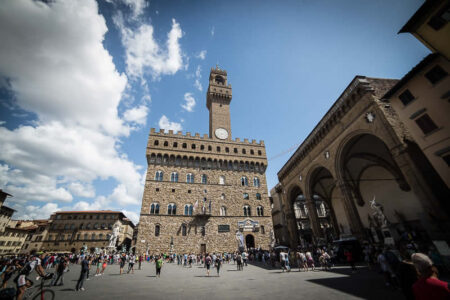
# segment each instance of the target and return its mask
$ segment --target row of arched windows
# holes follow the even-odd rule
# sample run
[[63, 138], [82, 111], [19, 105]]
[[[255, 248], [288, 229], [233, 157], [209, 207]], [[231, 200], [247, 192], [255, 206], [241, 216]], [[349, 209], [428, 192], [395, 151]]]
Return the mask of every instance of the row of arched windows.
[[[164, 174], [163, 171], [159, 170], [154, 173], [156, 174], [155, 175], [154, 180], [157, 181], [163, 181]], [[186, 175], [186, 183], [195, 183], [195, 178], [194, 174], [190, 173], [189, 173], [187, 174]], [[177, 172], [172, 172], [170, 177], [170, 181], [173, 182], [178, 182], [179, 177]], [[248, 179], [246, 176], [242, 176], [241, 179], [241, 185], [244, 186], [249, 186]], [[260, 180], [258, 177], [254, 177], [253, 180], [253, 186], [256, 187], [260, 187]], [[201, 183], [203, 184], [207, 184], [208, 182], [208, 178], [206, 174], [202, 174], [201, 177]], [[225, 183], [225, 176], [219, 176], [219, 184], [224, 185]]]
[[[65, 224], [64, 226], [64, 230], [75, 230], [77, 226], [80, 229], [84, 229], [88, 230], [93, 229], [112, 229], [112, 225], [110, 222], [109, 224], [103, 223], [93, 223], [95, 224], [88, 223], [86, 224], [82, 223], [78, 226], [72, 223], [73, 224]], [[52, 226], [51, 228], [56, 230], [56, 226]]]
[[[209, 144], [206, 148], [205, 145], [200, 145], [200, 150], [204, 150], [207, 149], [208, 151], [212, 151], [213, 147]], [[189, 148], [187, 143], [182, 143], [181, 148], [185, 149]], [[191, 144], [190, 149], [194, 150], [198, 149], [196, 144]], [[169, 146], [169, 142], [164, 140], [163, 144], [164, 148]], [[178, 142], [173, 142], [172, 145], [173, 148], [178, 148]], [[247, 149], [244, 148], [240, 150], [242, 154], [247, 154]], [[228, 147], [224, 147], [224, 150], [226, 153], [230, 153], [230, 148]], [[216, 150], [217, 152], [221, 152], [222, 148], [220, 146], [216, 146]], [[251, 149], [249, 150], [250, 155], [255, 155], [255, 150]], [[153, 144], [155, 145], [153, 146], [159, 146], [159, 140], [155, 140]], [[233, 148], [233, 153], [237, 154], [239, 152], [238, 148]], [[256, 153], [260, 156], [262, 155], [262, 151], [257, 149]]]
[[[77, 235], [76, 239], [79, 240], [83, 238], [85, 240], [109, 240], [111, 235], [109, 234], [104, 235], [104, 234], [101, 233], [97, 235], [94, 233], [91, 234], [85, 233], [83, 236], [80, 234]], [[58, 241], [71, 240], [73, 236], [74, 238], [73, 234], [70, 234], [66, 236], [64, 234], [60, 234], [55, 236], [55, 241]], [[50, 234], [48, 239], [51, 240], [49, 241], [53, 240], [53, 236], [51, 235]]]
[[257, 172], [264, 173], [266, 166], [263, 164], [258, 162], [238, 161], [237, 160], [233, 161], [212, 159], [211, 158], [205, 159], [207, 158], [181, 156], [179, 155], [177, 156], [165, 154], [166, 155], [151, 153], [149, 163], [151, 164], [172, 166], [187, 167], [202, 169], [204, 170], [209, 169], [218, 169], [232, 171], [246, 171]]
[[[183, 211], [185, 216], [192, 216], [193, 214], [194, 208], [192, 204], [186, 204], [184, 207], [184, 211]], [[167, 207], [167, 214], [170, 215], [176, 215], [176, 204], [172, 203], [170, 203]], [[150, 209], [150, 214], [159, 214], [159, 210], [160, 206], [158, 203], [152, 203]], [[251, 216], [251, 207], [248, 205], [244, 205], [243, 210], [244, 216]], [[256, 210], [257, 212], [257, 216], [264, 216], [264, 210], [262, 206], [257, 206]], [[227, 209], [225, 206], [221, 206], [220, 211], [220, 216], [227, 216]]]

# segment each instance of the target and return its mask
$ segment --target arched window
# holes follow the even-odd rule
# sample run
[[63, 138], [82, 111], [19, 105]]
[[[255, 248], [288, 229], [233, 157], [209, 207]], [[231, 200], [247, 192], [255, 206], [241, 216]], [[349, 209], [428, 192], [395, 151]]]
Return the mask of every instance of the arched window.
[[111, 236], [111, 234], [106, 234], [106, 240], [110, 240]]
[[159, 214], [159, 204], [157, 203], [152, 203], [150, 209], [150, 214]]
[[252, 155], [254, 155], [254, 150], [252, 148], [250, 151], [251, 156]]
[[161, 171], [156, 171], [155, 176], [155, 181], [163, 181], [163, 172]]
[[261, 150], [258, 150], [258, 155], [262, 155], [262, 154]]
[[69, 228], [69, 224], [65, 224], [64, 226], [64, 230], [68, 230]]
[[155, 236], [159, 236], [160, 234], [160, 225], [158, 224], [156, 225], [155, 226]]
[[220, 216], [226, 216], [226, 213], [227, 211], [225, 206], [222, 206], [220, 209]]
[[234, 148], [234, 153], [238, 153], [238, 149], [236, 148]]
[[112, 224], [108, 224], [108, 229], [112, 229]]
[[200, 148], [200, 150], [204, 150], [205, 146], [204, 148], [204, 145], [201, 145]]
[[261, 194], [260, 193], [256, 193], [256, 198], [257, 200], [261, 200]]
[[99, 224], [97, 223], [94, 224], [94, 229], [99, 229]]
[[177, 148], [178, 145], [177, 142], [174, 142], [173, 145], [174, 148]]
[[221, 149], [218, 145], [216, 149], [218, 151], [216, 152], [221, 152]]
[[243, 193], [243, 199], [248, 200], [249, 198], [249, 194], [247, 193]]
[[206, 174], [202, 174], [201, 180], [202, 184], [207, 184], [207, 175]]
[[168, 215], [176, 215], [176, 204], [171, 203], [171, 204], [168, 205]]
[[224, 185], [225, 183], [225, 177], [224, 176], [220, 176], [219, 179], [219, 183], [220, 185]]
[[79, 229], [83, 229], [84, 225], [82, 222], [79, 226]]
[[194, 174], [190, 173], [189, 172], [186, 176], [186, 182], [189, 183], [194, 183]]
[[246, 150], [244, 149], [242, 149], [242, 154], [246, 154]]
[[99, 240], [103, 240], [103, 235], [101, 232], [99, 235]]
[[229, 147], [226, 147], [225, 150], [226, 153], [229, 153]]
[[212, 147], [210, 146], [208, 146], [208, 151], [212, 151]]
[[75, 228], [75, 224], [71, 224], [70, 227], [71, 230], [74, 230]]
[[84, 240], [88, 240], [88, 235], [86, 232], [84, 235]]
[[155, 146], [158, 146], [159, 145], [159, 141], [157, 140], [155, 140], [154, 143]]
[[251, 216], [251, 211], [250, 206], [246, 205], [243, 207], [244, 216], [249, 216], [247, 217]]
[[168, 146], [168, 142], [166, 140], [164, 143], [165, 148], [166, 147]]
[[241, 185], [244, 186], [248, 186], [248, 178], [246, 176], [242, 176], [244, 177], [241, 177]]
[[253, 185], [256, 187], [260, 187], [260, 181], [258, 177], [254, 177], [253, 181]]
[[91, 223], [88, 223], [86, 227], [86, 229], [90, 230], [91, 228]]
[[184, 208], [184, 215], [189, 216], [191, 216], [193, 213], [193, 205], [189, 204], [186, 204]]
[[176, 172], [172, 172], [171, 175], [171, 182], [178, 182], [178, 173]]
[[183, 143], [182, 146], [182, 148], [187, 148], [187, 144], [185, 143]]
[[196, 145], [194, 144], [192, 144], [191, 147], [191, 149], [196, 149]]
[[94, 232], [91, 237], [92, 240], [95, 240], [96, 239], [96, 235]]
[[262, 206], [258, 206], [257, 209], [257, 216], [263, 216], [264, 215], [263, 208]]
[[182, 224], [182, 229], [181, 227], [182, 231], [182, 236], [186, 236], [187, 234], [187, 225], [186, 224]]

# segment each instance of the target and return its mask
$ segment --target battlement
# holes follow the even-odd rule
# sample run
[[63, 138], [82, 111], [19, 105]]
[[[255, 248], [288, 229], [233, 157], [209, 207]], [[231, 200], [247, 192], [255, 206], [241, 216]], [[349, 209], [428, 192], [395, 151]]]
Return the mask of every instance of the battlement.
[[[160, 128], [158, 132], [155, 128], [150, 128], [150, 136], [170, 137], [179, 138], [186, 138], [191, 139], [208, 142], [221, 142], [221, 141], [210, 138], [208, 134], [203, 134], [202, 136], [198, 133], [193, 134], [190, 132], [186, 132], [184, 135], [182, 131], [175, 132], [175, 134], [173, 130], [166, 130]], [[245, 137], [243, 141], [239, 138], [235, 138], [234, 140], [228, 141], [222, 141], [228, 143], [236, 143], [250, 145], [261, 146], [265, 145], [263, 140], [260, 140], [259, 143], [254, 139], [250, 140]]]
[[218, 67], [217, 65], [214, 69], [212, 66], [211, 71], [211, 73], [218, 74], [225, 76], [227, 76], [227, 71], [225, 70], [223, 70], [219, 68]]

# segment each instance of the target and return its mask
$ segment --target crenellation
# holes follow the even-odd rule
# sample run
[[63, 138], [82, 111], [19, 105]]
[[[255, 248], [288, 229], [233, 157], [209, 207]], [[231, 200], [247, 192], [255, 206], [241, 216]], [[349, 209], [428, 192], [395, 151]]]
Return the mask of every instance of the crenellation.
[[[238, 248], [235, 236], [237, 229], [244, 233], [244, 237], [252, 240], [248, 247], [268, 249], [270, 245], [270, 234], [272, 224], [265, 172], [267, 165], [266, 153], [263, 141], [257, 143], [255, 139], [243, 138], [232, 138], [229, 114], [229, 106], [231, 99], [231, 84], [227, 85], [226, 70], [212, 69], [207, 96], [207, 106], [210, 112], [210, 133], [205, 135], [177, 132], [151, 129], [146, 153], [148, 165], [137, 240], [147, 242], [137, 244], [138, 254], [148, 250], [149, 254], [172, 251], [178, 253], [209, 251], [234, 251]], [[253, 228], [239, 228], [239, 222], [249, 220], [255, 224]], [[185, 212], [186, 205], [192, 205], [199, 203], [196, 210], [190, 215]], [[218, 232], [218, 225], [229, 225], [229, 232]], [[209, 211], [207, 216], [195, 216], [203, 207]], [[158, 213], [152, 212], [152, 204], [159, 207]], [[183, 223], [187, 230], [186, 235], [181, 234]], [[216, 129], [222, 129], [226, 134], [216, 134]], [[159, 225], [159, 236], [155, 236], [156, 225]], [[169, 210], [174, 204], [177, 212]], [[173, 242], [173, 248], [168, 246]], [[214, 87], [218, 92], [213, 92]]]

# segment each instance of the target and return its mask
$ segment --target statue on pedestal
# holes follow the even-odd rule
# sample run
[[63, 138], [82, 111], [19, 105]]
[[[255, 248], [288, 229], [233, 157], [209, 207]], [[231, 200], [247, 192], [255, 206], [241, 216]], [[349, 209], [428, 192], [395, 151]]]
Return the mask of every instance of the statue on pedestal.
[[389, 222], [385, 215], [383, 210], [383, 206], [380, 204], [375, 202], [375, 195], [374, 197], [370, 202], [370, 207], [375, 211], [373, 214], [374, 220], [382, 227], [388, 226], [389, 224]]
[[112, 233], [109, 240], [109, 244], [107, 248], [115, 250], [117, 241], [119, 235], [120, 227], [118, 223], [116, 223], [113, 228], [112, 231]]

